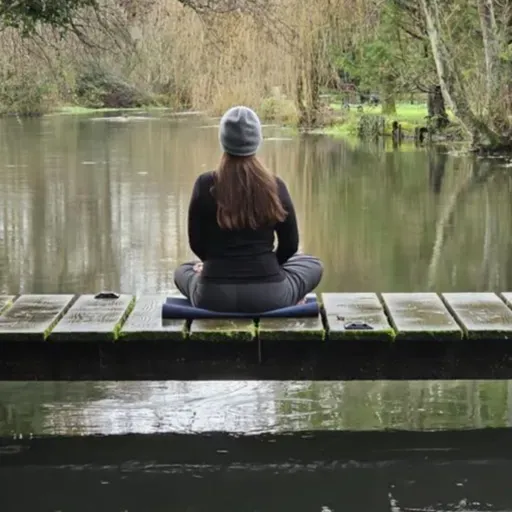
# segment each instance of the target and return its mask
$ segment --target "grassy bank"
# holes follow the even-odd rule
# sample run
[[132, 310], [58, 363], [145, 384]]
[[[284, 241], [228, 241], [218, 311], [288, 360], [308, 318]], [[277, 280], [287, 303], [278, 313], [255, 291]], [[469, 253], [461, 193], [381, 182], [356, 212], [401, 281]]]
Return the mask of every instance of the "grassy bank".
[[[186, 106], [149, 103], [131, 107], [104, 107], [100, 106], [94, 107], [77, 104], [68, 104], [58, 101], [43, 104], [35, 102], [27, 108], [21, 108], [15, 103], [3, 104], [0, 100], [0, 117], [13, 115], [22, 116], [63, 115], [74, 115], [117, 112], [155, 112], [170, 111], [178, 113], [183, 112], [199, 111], [194, 108], [184, 108]], [[259, 105], [255, 107], [262, 121], [267, 123], [272, 122], [291, 129], [296, 129], [298, 118], [297, 110], [293, 101], [285, 97], [281, 98], [272, 96], [264, 99]], [[206, 109], [200, 111], [213, 116], [220, 116], [223, 112], [216, 110]]]
[[[380, 117], [384, 119], [384, 136], [391, 135], [393, 122], [397, 122], [401, 125], [404, 138], [413, 140], [416, 127], [424, 127], [427, 123], [427, 108], [425, 104], [397, 103], [396, 113], [391, 115], [382, 115], [382, 106], [361, 106], [353, 105], [348, 108], [342, 107], [338, 103], [324, 103], [325, 125], [308, 132], [353, 140], [359, 140], [358, 133], [358, 126], [363, 116], [375, 116], [376, 119]], [[46, 112], [40, 112], [39, 115], [86, 115], [118, 112], [127, 115], [138, 112], [156, 113], [165, 111], [174, 113], [187, 112], [201, 112], [206, 115], [217, 117], [222, 113], [217, 111], [186, 109], [152, 105], [145, 105], [134, 107], [89, 107], [77, 105], [62, 105], [56, 104]], [[297, 135], [301, 131], [297, 124], [298, 119], [296, 107], [290, 99], [270, 97], [264, 100], [260, 105], [255, 107], [263, 123], [269, 123], [280, 125], [287, 135]], [[441, 136], [435, 140], [456, 139], [455, 133], [458, 126], [454, 123], [453, 127], [447, 129], [446, 136]], [[454, 117], [449, 114], [450, 119]]]
[[322, 129], [322, 133], [337, 137], [350, 136], [356, 136], [358, 132], [358, 127], [362, 116], [382, 116], [385, 121], [384, 135], [391, 135], [393, 121], [397, 121], [402, 126], [402, 133], [406, 136], [414, 136], [415, 128], [426, 125], [428, 112], [426, 104], [399, 103], [396, 107], [396, 113], [383, 115], [381, 105], [371, 106], [367, 105], [360, 107], [356, 106], [352, 106], [345, 108], [339, 103], [334, 103], [330, 105], [333, 113], [334, 123], [330, 126]]

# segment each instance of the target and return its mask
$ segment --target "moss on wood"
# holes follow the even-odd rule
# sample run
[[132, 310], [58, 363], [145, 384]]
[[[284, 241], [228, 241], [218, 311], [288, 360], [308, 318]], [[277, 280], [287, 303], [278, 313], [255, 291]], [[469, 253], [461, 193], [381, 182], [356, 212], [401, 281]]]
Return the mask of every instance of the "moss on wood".
[[252, 341], [256, 336], [256, 326], [253, 320], [247, 319], [206, 319], [204, 320], [193, 320], [190, 329], [188, 338], [191, 340], [196, 340], [214, 342], [243, 342]]

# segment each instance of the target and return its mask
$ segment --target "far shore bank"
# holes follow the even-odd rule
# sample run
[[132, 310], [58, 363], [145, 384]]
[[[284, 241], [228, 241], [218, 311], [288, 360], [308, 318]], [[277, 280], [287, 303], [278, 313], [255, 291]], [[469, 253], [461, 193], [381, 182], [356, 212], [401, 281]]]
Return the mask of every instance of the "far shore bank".
[[[303, 129], [307, 133], [321, 134], [339, 138], [353, 138], [359, 136], [359, 126], [363, 117], [383, 120], [383, 128], [376, 137], [388, 137], [392, 135], [393, 129], [393, 123], [397, 123], [400, 127], [403, 140], [414, 140], [417, 128], [426, 128], [428, 120], [428, 111], [425, 103], [398, 103], [394, 114], [383, 114], [381, 105], [374, 106], [368, 105], [357, 105], [343, 106], [340, 102], [328, 104], [324, 112], [325, 117], [323, 126], [311, 129]], [[128, 108], [90, 108], [78, 106], [63, 106], [46, 115], [74, 115], [99, 113], [158, 112], [167, 112], [177, 115], [202, 115], [215, 118], [218, 117], [206, 111], [190, 110], [178, 110], [167, 107], [152, 106]], [[263, 107], [259, 113], [262, 122], [276, 124], [293, 133], [299, 133], [299, 129], [291, 116], [279, 115], [279, 108], [274, 109], [270, 114]], [[453, 137], [448, 129], [446, 136], [437, 136], [438, 141]], [[453, 121], [453, 116], [449, 113], [450, 117]]]
[[[269, 123], [279, 126], [290, 135], [296, 135], [300, 132], [353, 140], [361, 138], [360, 127], [362, 122], [378, 122], [378, 129], [373, 133], [367, 135], [367, 139], [392, 138], [393, 134], [393, 125], [400, 126], [401, 142], [414, 142], [417, 134], [417, 130], [421, 128], [425, 129], [428, 122], [428, 112], [426, 103], [411, 103], [405, 102], [396, 104], [396, 112], [392, 114], [382, 114], [382, 105], [345, 105], [336, 100], [324, 105], [322, 125], [311, 129], [298, 129], [295, 117], [290, 114], [290, 104], [288, 99], [285, 105], [280, 105], [278, 101], [273, 101], [273, 108], [269, 110], [263, 106], [258, 112], [263, 123]], [[207, 111], [187, 109], [177, 109], [170, 107], [152, 105], [122, 108], [105, 107], [101, 108], [93, 108], [76, 105], [62, 105], [40, 115], [46, 117], [64, 115], [75, 115], [118, 114], [130, 121], [130, 114], [145, 113], [162, 113], [179, 116], [194, 115], [203, 116], [213, 119], [217, 119], [218, 115]], [[448, 128], [445, 133], [433, 137], [430, 142], [461, 141], [454, 122], [453, 128]], [[449, 113], [450, 120], [455, 121], [453, 114]], [[33, 116], [20, 116], [20, 118]], [[287, 115], [282, 115], [285, 110]]]

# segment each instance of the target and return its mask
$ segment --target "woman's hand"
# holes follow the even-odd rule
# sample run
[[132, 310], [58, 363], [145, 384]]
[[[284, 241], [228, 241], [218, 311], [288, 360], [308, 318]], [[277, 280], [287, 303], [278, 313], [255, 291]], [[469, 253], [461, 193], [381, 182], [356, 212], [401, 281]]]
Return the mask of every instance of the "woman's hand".
[[202, 262], [198, 262], [194, 265], [193, 270], [197, 273], [201, 273], [201, 272], [203, 268], [203, 264]]

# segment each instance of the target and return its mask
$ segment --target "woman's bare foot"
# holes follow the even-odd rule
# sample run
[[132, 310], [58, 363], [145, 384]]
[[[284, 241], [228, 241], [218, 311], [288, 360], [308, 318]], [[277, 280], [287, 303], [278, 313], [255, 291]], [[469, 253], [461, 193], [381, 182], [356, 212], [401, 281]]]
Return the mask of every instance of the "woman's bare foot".
[[304, 298], [298, 302], [297, 305], [301, 305], [306, 304], [306, 298]]

